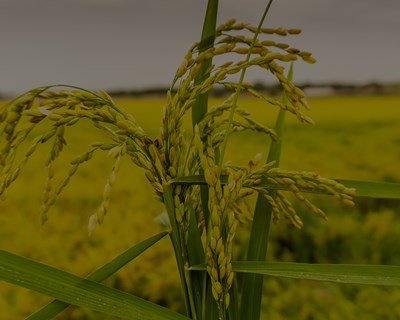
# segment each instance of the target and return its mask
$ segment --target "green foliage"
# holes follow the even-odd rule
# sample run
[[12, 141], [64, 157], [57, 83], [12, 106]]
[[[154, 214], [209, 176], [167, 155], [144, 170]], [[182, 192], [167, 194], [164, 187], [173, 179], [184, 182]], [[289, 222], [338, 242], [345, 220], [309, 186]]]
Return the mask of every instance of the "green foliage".
[[[161, 307], [157, 305], [115, 289], [104, 286], [90, 280], [81, 278], [76, 276], [48, 266], [13, 254], [5, 251], [0, 251], [0, 261], [1, 279], [16, 285], [22, 286], [46, 295], [52, 296], [66, 303], [85, 307], [111, 315], [123, 317], [127, 319], [142, 319], [151, 315], [151, 319], [189, 319], [177, 313]], [[43, 312], [36, 319], [42, 319], [47, 318], [48, 314]]]

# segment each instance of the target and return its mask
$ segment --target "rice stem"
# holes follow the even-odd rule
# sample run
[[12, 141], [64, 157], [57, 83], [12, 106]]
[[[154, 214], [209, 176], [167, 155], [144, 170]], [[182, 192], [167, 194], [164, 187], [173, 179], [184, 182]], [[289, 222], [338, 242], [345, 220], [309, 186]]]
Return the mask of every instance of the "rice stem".
[[[238, 99], [241, 91], [246, 72], [246, 68], [243, 68], [241, 72], [240, 76], [232, 102], [232, 105], [229, 116], [229, 119], [226, 126], [226, 134], [223, 141], [220, 154], [218, 168], [217, 167], [218, 172], [218, 176], [220, 176], [222, 169], [224, 158], [225, 153], [228, 141], [228, 137], [232, 130], [232, 125], [235, 112], [236, 112]], [[251, 42], [250, 47], [246, 56], [245, 61], [247, 64], [250, 60], [251, 54], [252, 54], [252, 50], [259, 34], [266, 17], [272, 4], [273, 0], [269, 0], [267, 5], [260, 20]]]

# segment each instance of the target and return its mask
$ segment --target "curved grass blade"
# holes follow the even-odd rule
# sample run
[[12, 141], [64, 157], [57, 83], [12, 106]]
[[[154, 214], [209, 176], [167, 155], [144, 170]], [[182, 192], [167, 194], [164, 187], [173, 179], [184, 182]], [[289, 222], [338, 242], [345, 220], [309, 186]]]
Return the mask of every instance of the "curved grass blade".
[[[130, 248], [92, 273], [85, 279], [91, 280], [96, 282], [100, 282], [104, 280], [116, 272], [132, 260], [164, 237], [169, 233], [167, 232], [162, 232], [158, 234], [141, 242]], [[25, 319], [26, 320], [42, 320], [51, 319], [68, 307], [70, 304], [58, 300], [54, 300], [36, 312]]]
[[57, 299], [67, 303], [104, 313], [109, 315], [121, 317], [127, 319], [140, 320], [144, 319], [165, 320], [190, 319], [182, 315], [173, 311], [137, 297], [116, 289], [107, 287], [98, 283], [77, 276], [44, 264], [25, 258], [0, 249], [0, 279], [15, 285], [23, 287]]
[[252, 273], [272, 276], [314, 280], [353, 284], [372, 285], [395, 286], [400, 286], [400, 266], [382, 265], [333, 264], [317, 264], [295, 263], [271, 262], [245, 261], [237, 261], [233, 263], [233, 270], [237, 272]]
[[346, 186], [347, 187], [356, 189], [356, 196], [365, 197], [379, 198], [396, 199], [400, 199], [400, 183], [377, 182], [375, 181], [365, 181], [342, 179], [333, 179], [336, 181]]
[[[400, 266], [388, 265], [341, 264], [313, 264], [301, 263], [279, 262], [251, 261], [233, 261], [232, 264], [234, 272], [249, 273], [279, 277], [284, 277], [296, 279], [306, 279], [310, 280], [335, 282], [345, 284], [377, 285], [388, 286], [400, 286]], [[202, 264], [189, 268], [194, 271], [202, 271], [206, 269], [206, 265]]]

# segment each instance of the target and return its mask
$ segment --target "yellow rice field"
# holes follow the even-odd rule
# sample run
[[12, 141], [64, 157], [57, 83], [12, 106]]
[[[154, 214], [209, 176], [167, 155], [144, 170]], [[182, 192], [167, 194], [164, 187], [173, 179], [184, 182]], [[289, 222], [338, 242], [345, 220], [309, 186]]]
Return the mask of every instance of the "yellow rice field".
[[[46, 175], [43, 165], [46, 158], [46, 148], [36, 154], [0, 204], [0, 249], [8, 250], [82, 276], [92, 271], [135, 243], [157, 233], [164, 228], [153, 219], [163, 211], [162, 205], [154, 200], [151, 190], [142, 172], [127, 159], [123, 162], [112, 194], [110, 212], [103, 223], [90, 238], [87, 233], [88, 218], [100, 205], [103, 186], [112, 167], [112, 160], [105, 154], [100, 154], [80, 169], [50, 213], [48, 222], [43, 227], [39, 223], [39, 212]], [[288, 169], [315, 171], [327, 177], [393, 181], [400, 182], [400, 96], [377, 96], [345, 97], [340, 96], [308, 99], [312, 109], [307, 114], [315, 120], [315, 125], [300, 124], [292, 115], [288, 115], [284, 138], [281, 167]], [[351, 211], [329, 202], [323, 205], [331, 220], [326, 224], [314, 217], [305, 218], [306, 225], [303, 231], [290, 230], [282, 223], [273, 230], [270, 258], [291, 261], [312, 257], [320, 262], [334, 261], [358, 263], [400, 263], [398, 245], [394, 242], [400, 219], [400, 204], [396, 202], [378, 206], [375, 202], [362, 201]], [[396, 319], [393, 315], [400, 316], [400, 290], [371, 287], [343, 286], [312, 282], [269, 279], [266, 283], [264, 315], [279, 319], [350, 319], [356, 315], [364, 319]], [[168, 239], [164, 239], [154, 247], [132, 262], [105, 283], [181, 311], [179, 281], [172, 250]], [[0, 318], [6, 320], [20, 319], [38, 309], [50, 299], [10, 285], [0, 282]], [[116, 103], [134, 115], [145, 131], [156, 136], [160, 125], [163, 99], [118, 99]], [[238, 163], [244, 163], [259, 152], [268, 153], [269, 137], [252, 133], [232, 136], [225, 159]], [[68, 146], [57, 170], [59, 180], [66, 173], [68, 161], [88, 148], [91, 142], [104, 140], [104, 134], [82, 122], [78, 130], [67, 135]], [[277, 110], [257, 99], [245, 98], [239, 101], [239, 107], [251, 111], [258, 121], [273, 126]], [[58, 319], [112, 319], [86, 310], [70, 308]], [[290, 241], [301, 245], [296, 254], [285, 246], [293, 246]], [[186, 126], [190, 130], [190, 114]], [[212, 100], [212, 106], [222, 100]], [[345, 242], [348, 236], [353, 242]], [[353, 237], [358, 231], [360, 237]], [[288, 239], [286, 244], [282, 234]], [[343, 246], [336, 241], [344, 241]]]

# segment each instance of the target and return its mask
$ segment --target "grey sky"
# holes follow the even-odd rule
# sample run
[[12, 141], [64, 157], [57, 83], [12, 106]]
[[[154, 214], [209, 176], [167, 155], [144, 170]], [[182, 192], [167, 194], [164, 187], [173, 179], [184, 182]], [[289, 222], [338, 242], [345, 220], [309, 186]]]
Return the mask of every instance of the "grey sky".
[[[37, 0], [0, 0], [0, 93], [18, 93], [37, 86], [58, 83], [72, 84], [92, 89], [119, 89], [142, 88], [154, 85], [168, 85], [185, 52], [200, 36], [202, 22], [207, 0]], [[299, 82], [320, 82], [339, 81], [363, 83], [373, 81], [400, 82], [400, 63], [398, 58], [400, 50], [400, 0], [275, 0], [264, 26], [300, 27], [303, 31], [300, 36], [282, 39], [304, 50], [313, 52], [318, 61], [314, 66], [300, 63], [295, 68], [295, 79]], [[239, 21], [257, 24], [267, 1], [253, 0], [220, 0], [219, 23], [233, 17]], [[248, 80], [263, 80], [264, 73], [251, 73]]]

